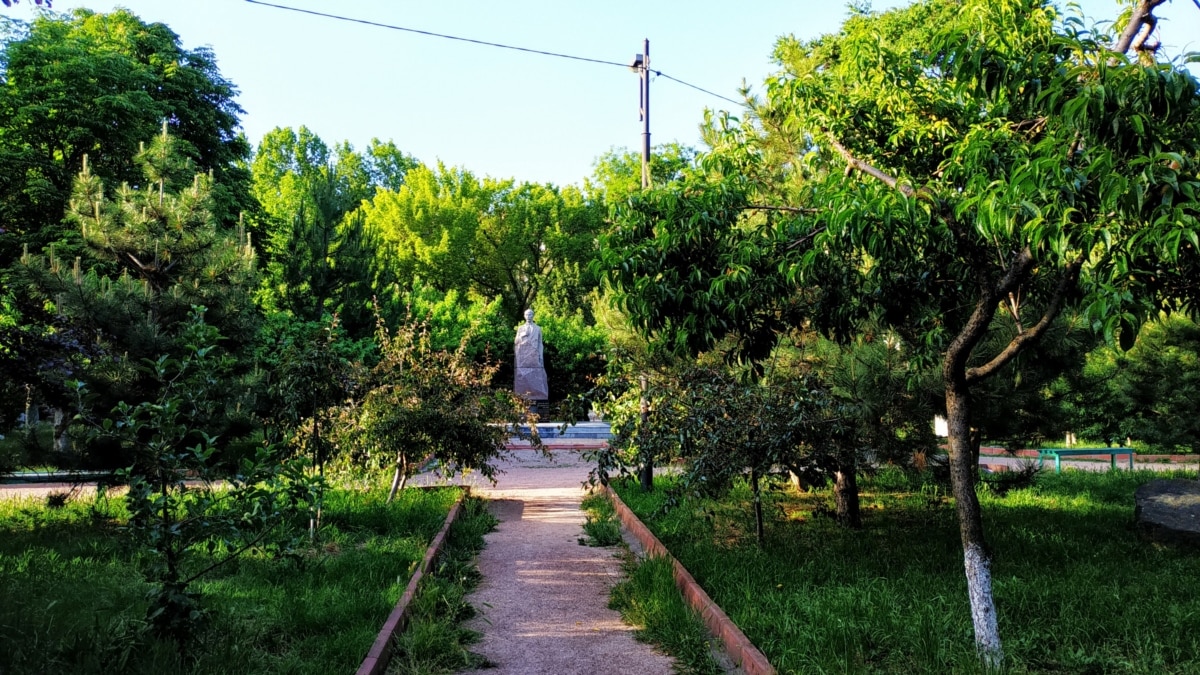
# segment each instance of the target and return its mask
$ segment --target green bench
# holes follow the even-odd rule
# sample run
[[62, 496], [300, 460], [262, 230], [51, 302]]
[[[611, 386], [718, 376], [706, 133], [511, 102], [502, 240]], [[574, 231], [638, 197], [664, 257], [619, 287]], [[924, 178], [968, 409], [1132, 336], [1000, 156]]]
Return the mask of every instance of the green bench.
[[1046, 458], [1053, 457], [1055, 464], [1055, 472], [1059, 473], [1061, 469], [1061, 457], [1109, 455], [1111, 469], [1115, 470], [1117, 455], [1128, 455], [1129, 470], [1134, 470], [1134, 449], [1125, 447], [1105, 448], [1096, 448], [1059, 448], [1039, 449], [1039, 469]]

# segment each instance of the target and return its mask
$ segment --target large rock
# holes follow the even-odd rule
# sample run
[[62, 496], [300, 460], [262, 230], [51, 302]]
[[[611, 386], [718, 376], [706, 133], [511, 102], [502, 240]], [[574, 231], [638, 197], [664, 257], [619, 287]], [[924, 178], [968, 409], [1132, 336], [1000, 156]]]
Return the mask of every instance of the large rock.
[[1189, 544], [1200, 546], [1200, 480], [1158, 479], [1140, 486], [1135, 493], [1135, 525], [1140, 535], [1154, 541]]

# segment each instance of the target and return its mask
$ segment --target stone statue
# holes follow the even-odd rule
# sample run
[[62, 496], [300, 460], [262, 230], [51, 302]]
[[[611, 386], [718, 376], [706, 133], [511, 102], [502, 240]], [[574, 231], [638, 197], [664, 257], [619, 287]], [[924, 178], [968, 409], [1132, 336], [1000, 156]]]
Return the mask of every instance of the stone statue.
[[549, 399], [547, 377], [543, 360], [543, 342], [541, 329], [533, 320], [534, 313], [530, 308], [524, 312], [525, 322], [517, 328], [515, 340], [514, 381], [514, 392], [530, 401], [540, 401]]

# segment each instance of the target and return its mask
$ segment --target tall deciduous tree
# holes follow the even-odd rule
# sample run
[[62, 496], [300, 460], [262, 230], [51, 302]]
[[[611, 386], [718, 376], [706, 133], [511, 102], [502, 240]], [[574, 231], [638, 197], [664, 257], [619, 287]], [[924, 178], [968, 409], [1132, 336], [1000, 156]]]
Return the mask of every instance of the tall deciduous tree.
[[378, 238], [367, 228], [360, 206], [380, 188], [403, 184], [408, 169], [417, 163], [390, 143], [372, 142], [364, 156], [345, 143], [331, 148], [303, 125], [299, 129], [275, 128], [262, 139], [252, 165], [254, 194], [262, 206], [265, 220], [259, 227], [264, 239], [264, 285], [261, 297], [266, 308], [286, 311], [303, 321], [317, 321], [325, 314], [340, 314], [342, 324], [351, 335], [365, 337], [373, 326], [371, 301], [379, 287], [387, 284], [388, 272], [383, 266]]
[[[989, 668], [1001, 665], [1003, 653], [991, 581], [991, 556], [984, 537], [970, 448], [975, 388], [1039, 342], [1064, 308], [1075, 305], [1098, 331], [1128, 335], [1146, 315], [1190, 301], [1186, 282], [1200, 246], [1200, 180], [1197, 176], [1200, 106], [1197, 81], [1181, 67], [1128, 58], [1040, 0], [931, 0], [885, 14], [858, 13], [838, 33], [809, 42], [781, 39], [776, 52], [783, 71], [768, 81], [765, 99], [753, 102], [746, 121], [715, 116], [709, 138], [715, 151], [702, 160], [710, 175], [670, 194], [633, 198], [634, 218], [650, 219], [660, 239], [691, 226], [735, 232], [754, 231], [741, 217], [749, 201], [796, 214], [779, 220], [759, 240], [775, 242], [778, 269], [803, 290], [812, 321], [843, 335], [867, 317], [895, 328], [907, 342], [940, 365], [949, 429], [951, 470], [977, 647]], [[661, 258], [664, 269], [637, 294], [659, 313], [686, 293], [708, 318], [728, 313], [729, 297], [721, 288], [740, 268], [709, 258], [697, 275], [684, 274], [693, 261]], [[708, 332], [736, 329], [739, 324], [710, 320], [691, 323]], [[1009, 338], [994, 345], [983, 338], [1000, 320]], [[652, 288], [681, 277], [709, 286]], [[1143, 25], [1144, 11], [1160, 3], [1142, 1], [1131, 22]], [[656, 250], [648, 245], [637, 257], [652, 260]]]
[[545, 287], [551, 289], [564, 310], [571, 311], [585, 307], [584, 295], [596, 285], [587, 266], [595, 252], [595, 237], [602, 223], [599, 207], [575, 189], [476, 177], [468, 171], [439, 166], [435, 169], [421, 166], [409, 172], [404, 185], [397, 191], [382, 190], [365, 209], [368, 228], [379, 233], [389, 246], [400, 280], [418, 278], [442, 291], [456, 291], [465, 299], [471, 292], [486, 297], [500, 297], [509, 320], [515, 325]]
[[177, 35], [163, 24], [146, 24], [124, 9], [105, 15], [78, 8], [68, 15], [44, 14], [33, 21], [27, 33], [4, 44], [0, 60], [0, 268], [10, 266], [26, 243], [35, 251], [71, 233], [60, 226], [83, 155], [88, 154], [91, 172], [112, 189], [124, 182], [138, 184], [143, 174], [132, 160], [141, 142], [154, 137], [163, 120], [167, 122], [181, 154], [192, 160], [197, 172], [213, 172], [212, 211], [218, 221], [231, 225], [250, 204], [247, 173], [240, 163], [249, 155], [249, 144], [238, 132], [240, 108], [234, 100], [237, 90], [218, 70], [214, 54], [206, 48], [184, 50]]

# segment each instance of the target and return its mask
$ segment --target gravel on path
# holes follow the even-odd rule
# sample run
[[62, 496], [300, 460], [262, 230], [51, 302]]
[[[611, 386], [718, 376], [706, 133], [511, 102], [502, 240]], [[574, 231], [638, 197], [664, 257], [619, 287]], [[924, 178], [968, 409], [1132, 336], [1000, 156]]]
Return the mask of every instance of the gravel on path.
[[[611, 587], [622, 578], [617, 549], [589, 547], [579, 544], [585, 515], [579, 505], [585, 494], [581, 486], [590, 467], [576, 450], [557, 449], [551, 460], [532, 450], [516, 450], [502, 463], [496, 486], [476, 476], [460, 481], [472, 485], [472, 492], [492, 500], [492, 510], [501, 522], [496, 530], [485, 537], [486, 545], [478, 560], [483, 582], [467, 600], [480, 612], [467, 626], [484, 634], [482, 640], [472, 648], [497, 666], [484, 671], [491, 675], [672, 674], [672, 659], [633, 639], [633, 628], [623, 623], [617, 612], [606, 608]], [[433, 482], [424, 474], [414, 480]]]

